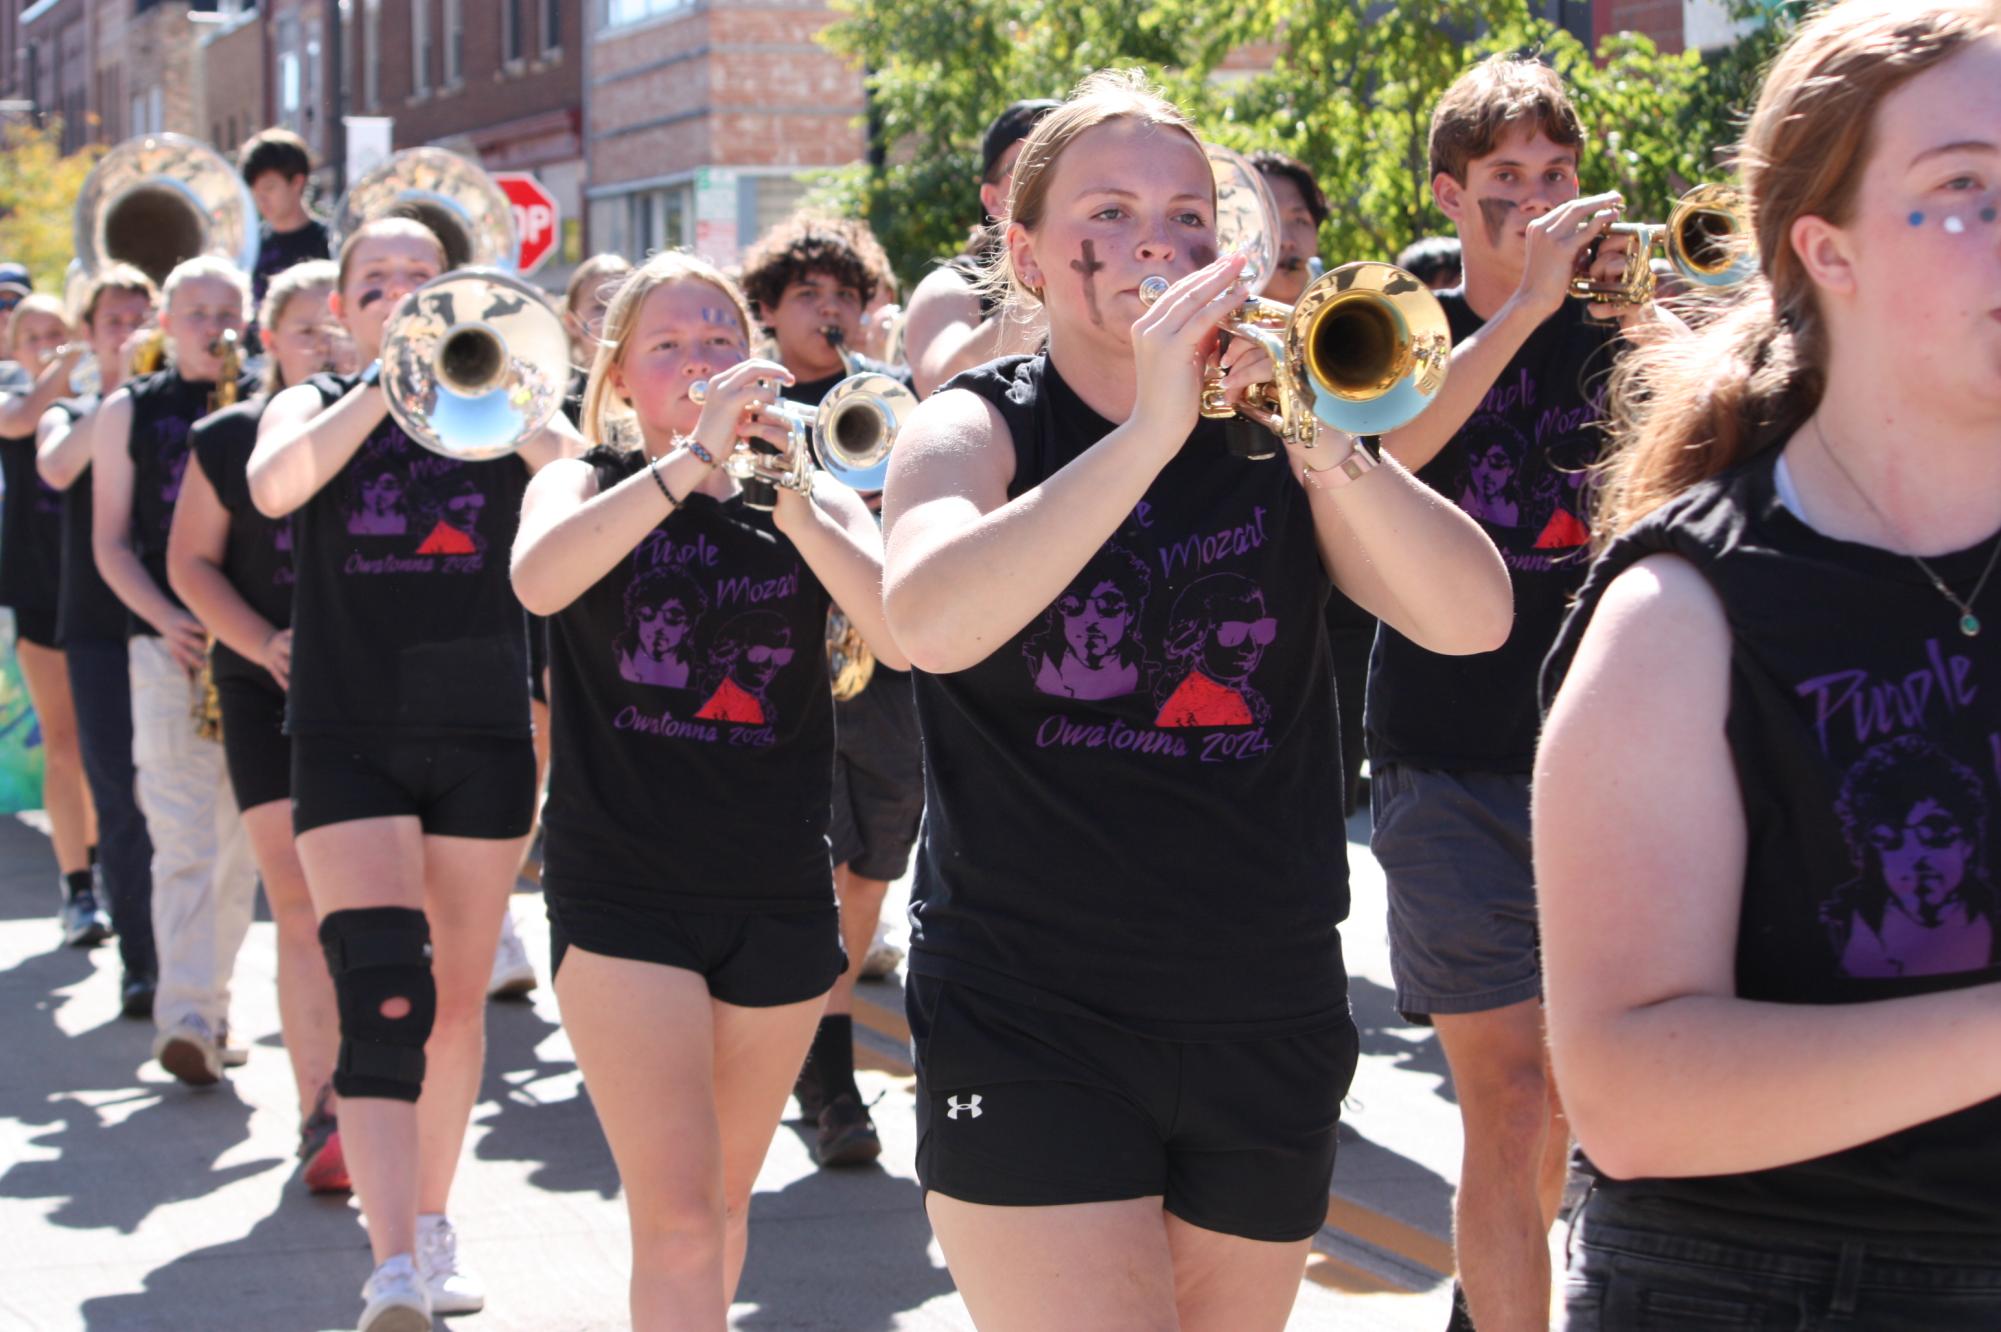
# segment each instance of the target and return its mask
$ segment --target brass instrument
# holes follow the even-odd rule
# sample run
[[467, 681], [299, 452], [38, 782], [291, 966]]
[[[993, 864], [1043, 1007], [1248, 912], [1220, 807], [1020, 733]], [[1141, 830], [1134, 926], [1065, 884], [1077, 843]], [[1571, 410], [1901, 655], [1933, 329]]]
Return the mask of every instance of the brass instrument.
[[197, 739], [218, 743], [222, 737], [222, 722], [218, 692], [213, 673], [214, 642], [210, 641], [193, 676], [193, 699], [189, 710]]
[[[1216, 420], [1240, 414], [1263, 425], [1283, 442], [1313, 448], [1318, 422], [1354, 436], [1382, 434], [1415, 419], [1441, 388], [1450, 363], [1451, 335], [1443, 308], [1421, 280], [1392, 264], [1361, 262], [1338, 266], [1311, 283], [1294, 308], [1251, 295], [1220, 327], [1267, 350], [1275, 368], [1274, 380], [1254, 387], [1234, 412], [1223, 395], [1220, 374], [1210, 371], [1202, 395], [1202, 414]], [[1144, 279], [1139, 294], [1148, 305], [1158, 300], [1170, 285], [1163, 276]]]
[[447, 270], [476, 266], [513, 271], [518, 251], [511, 202], [480, 166], [453, 152], [434, 147], [420, 147], [400, 151], [355, 181], [340, 199], [332, 226], [332, 246], [336, 254], [345, 238], [365, 224], [382, 217], [406, 217], [420, 222], [437, 236], [445, 252]]
[[[221, 257], [246, 273], [254, 271], [260, 245], [254, 203], [236, 168], [206, 143], [178, 134], [164, 133], [129, 139], [105, 153], [86, 178], [73, 217], [73, 242], [83, 284], [117, 261], [133, 264], [160, 285], [180, 262], [203, 254]], [[71, 291], [78, 291], [77, 278], [71, 277]]]
[[[816, 409], [781, 399], [759, 407], [760, 415], [787, 428], [788, 444], [782, 453], [761, 444], [742, 444], [723, 460], [723, 467], [743, 485], [747, 505], [767, 510], [776, 503], [772, 487], [783, 487], [810, 495], [814, 460], [837, 479], [862, 493], [881, 489], [897, 433], [917, 403], [916, 395], [891, 375], [865, 371], [839, 381]], [[690, 387], [690, 397], [698, 406], [706, 400], [708, 381], [699, 381]]]
[[1634, 237], [1623, 278], [1620, 282], [1598, 282], [1583, 274], [1572, 279], [1570, 294], [1579, 299], [1621, 306], [1643, 305], [1654, 299], [1656, 281], [1651, 262], [1658, 247], [1682, 278], [1695, 286], [1720, 288], [1741, 284], [1758, 272], [1759, 263], [1747, 202], [1735, 188], [1713, 184], [1695, 187], [1677, 202], [1665, 223], [1614, 223], [1608, 234]]
[[414, 443], [458, 461], [479, 461], [512, 454], [540, 432], [560, 409], [570, 378], [569, 340], [560, 318], [536, 288], [498, 269], [466, 268], [445, 273], [404, 296], [383, 327], [381, 384], [392, 416]]
[[839, 607], [830, 607], [826, 633], [826, 641], [832, 696], [837, 702], [850, 700], [863, 692], [871, 681], [875, 669], [876, 661], [860, 632]]

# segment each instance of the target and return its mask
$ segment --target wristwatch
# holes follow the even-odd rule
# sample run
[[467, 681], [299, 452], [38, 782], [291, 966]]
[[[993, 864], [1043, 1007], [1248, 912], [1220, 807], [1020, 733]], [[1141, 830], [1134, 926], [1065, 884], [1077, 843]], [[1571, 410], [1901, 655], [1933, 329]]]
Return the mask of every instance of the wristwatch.
[[1381, 459], [1380, 437], [1372, 435], [1356, 436], [1353, 445], [1343, 457], [1323, 468], [1315, 468], [1302, 465], [1302, 478], [1309, 489], [1320, 491], [1332, 491], [1352, 483], [1379, 466]]

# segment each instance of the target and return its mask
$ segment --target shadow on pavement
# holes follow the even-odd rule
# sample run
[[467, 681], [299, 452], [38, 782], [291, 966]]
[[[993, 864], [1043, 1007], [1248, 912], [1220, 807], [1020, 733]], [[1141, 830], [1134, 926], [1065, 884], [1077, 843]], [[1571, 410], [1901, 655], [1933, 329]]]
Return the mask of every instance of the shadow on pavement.
[[[753, 1195], [749, 1254], [735, 1301], [755, 1308], [737, 1313], [731, 1325], [736, 1329], [842, 1329], [846, 1332], [880, 1332], [925, 1302], [955, 1289], [947, 1270], [933, 1264], [929, 1251], [932, 1236], [917, 1183], [874, 1167], [808, 1174], [782, 1189]], [[789, 1123], [780, 1132], [801, 1130]]]
[[[235, 1240], [187, 1253], [146, 1274], [144, 1291], [87, 1299], [79, 1307], [86, 1332], [171, 1332], [208, 1327], [255, 1328], [262, 1332], [320, 1332], [324, 1329], [351, 1327], [361, 1310], [360, 1285], [370, 1269], [366, 1238], [346, 1200], [308, 1199], [296, 1181], [288, 1185], [285, 1203]], [[329, 1261], [329, 1254], [352, 1249], [352, 1261]]]
[[1442, 1046], [1432, 1028], [1411, 1023], [1396, 1011], [1394, 991], [1361, 976], [1350, 976], [1349, 989], [1353, 1014], [1359, 1032], [1362, 1055], [1389, 1058], [1396, 1068], [1439, 1078], [1435, 1092], [1441, 1099], [1456, 1104], [1456, 1098]]
[[619, 1180], [613, 1159], [587, 1094], [566, 1094], [560, 1099], [542, 1099], [534, 1086], [543, 1079], [576, 1072], [574, 1061], [542, 1059], [536, 1049], [559, 1028], [528, 1002], [489, 1003], [487, 1011], [487, 1055], [474, 1124], [485, 1132], [474, 1148], [476, 1158], [485, 1161], [526, 1161], [539, 1163], [527, 1181], [532, 1187], [553, 1192], [593, 1192], [608, 1200], [618, 1195]]

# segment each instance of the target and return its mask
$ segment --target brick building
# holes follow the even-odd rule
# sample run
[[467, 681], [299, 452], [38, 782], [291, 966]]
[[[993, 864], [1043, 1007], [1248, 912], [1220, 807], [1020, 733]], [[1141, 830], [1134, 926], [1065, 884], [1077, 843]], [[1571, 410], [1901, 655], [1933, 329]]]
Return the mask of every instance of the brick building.
[[834, 16], [823, 6], [787, 0], [714, 0], [698, 7], [681, 0], [604, 0], [587, 50], [585, 124], [589, 176], [587, 246], [637, 257], [664, 246], [689, 245], [722, 264], [735, 263], [743, 246], [794, 208], [805, 189], [799, 172], [849, 163], [863, 155], [861, 76], [816, 43], [814, 37]]
[[1729, 18], [1729, 5], [1723, 0], [1591, 0], [1591, 27], [1595, 37], [1624, 29], [1648, 34], [1664, 52], [1678, 52], [1689, 49], [1708, 51], [1733, 44], [1743, 29]]
[[572, 0], [351, 0], [345, 63], [347, 103], [351, 115], [392, 117], [394, 148], [434, 145], [460, 152], [491, 171], [531, 172], [556, 200], [566, 222], [559, 251], [536, 276], [544, 285], [560, 285], [583, 254], [582, 211], [584, 181], [583, 113], [585, 10], [599, 5]]
[[265, 29], [256, 10], [246, 8], [220, 14], [203, 23], [197, 39], [196, 70], [202, 98], [198, 132], [225, 154], [232, 156], [239, 145], [270, 122]]
[[20, 75], [15, 95], [33, 100], [39, 113], [62, 118], [61, 148], [65, 153], [76, 152], [97, 135], [89, 119], [95, 112], [91, 27], [86, 0], [43, 0], [20, 12], [15, 65]]

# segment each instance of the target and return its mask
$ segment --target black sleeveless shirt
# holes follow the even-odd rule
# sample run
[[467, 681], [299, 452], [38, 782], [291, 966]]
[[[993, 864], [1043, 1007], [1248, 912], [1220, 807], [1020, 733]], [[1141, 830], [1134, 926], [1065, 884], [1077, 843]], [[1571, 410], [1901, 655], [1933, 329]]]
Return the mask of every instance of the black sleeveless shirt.
[[0, 503], [0, 605], [53, 620], [57, 610], [62, 548], [62, 494], [40, 478], [36, 466], [36, 440], [32, 432], [24, 438], [0, 439], [0, 483], [4, 483], [4, 501]]
[[[1906, 556], [1822, 536], [1783, 507], [1774, 484], [1775, 449], [1733, 472], [1691, 489], [1617, 539], [1595, 566], [1545, 668], [1544, 694], [1552, 696], [1607, 585], [1640, 558], [1667, 551], [1699, 569], [1722, 603], [1732, 636], [1727, 736], [1743, 796], [1749, 837], [1736, 967], [1738, 993], [1746, 999], [1789, 1004], [1853, 1004], [2001, 981], [2001, 900], [1995, 810], [2001, 772], [2001, 600], [1987, 599], [1995, 623], [1976, 638], [1961, 635], [1958, 614]], [[1600, 1188], [1666, 1203], [1849, 1230], [2001, 1239], [2001, 1098], [1848, 1150], [1791, 1166], [1740, 1175], [1672, 1180], [1601, 1180]], [[1993, 549], [1992, 537], [1970, 550], [1926, 561], [1951, 587], [1973, 588]]]
[[[122, 643], [127, 635], [127, 610], [97, 570], [92, 541], [93, 513], [93, 478], [88, 463], [62, 494], [62, 550], [58, 599], [57, 635], [60, 643]], [[56, 405], [69, 416], [72, 426], [99, 406], [99, 398], [61, 399]]]
[[[529, 472], [518, 456], [470, 463], [444, 457], [414, 443], [386, 416], [343, 468], [292, 516], [295, 563], [293, 670], [288, 699], [287, 732], [417, 737], [474, 734], [526, 738], [531, 735], [525, 614], [510, 588], [508, 562]], [[347, 393], [357, 378], [320, 375], [309, 380], [329, 406]]]
[[[914, 674], [925, 753], [927, 817], [913, 896], [913, 969], [1043, 1006], [1083, 1011], [1134, 1030], [1181, 1040], [1309, 1028], [1343, 1019], [1347, 990], [1337, 927], [1348, 911], [1338, 732], [1323, 609], [1331, 587], [1319, 555], [1307, 496], [1282, 462], [1247, 462], [1226, 453], [1221, 423], [1203, 420], [1119, 528], [1046, 611], [975, 666], [950, 675]], [[1041, 355], [1000, 359], [951, 381], [996, 405], [1014, 437], [1013, 498], [1037, 486], [1116, 428], [1084, 404]]]
[[[296, 577], [292, 555], [292, 518], [270, 519], [257, 510], [249, 495], [247, 468], [268, 399], [260, 395], [200, 420], [192, 433], [194, 457], [230, 518], [221, 571], [246, 602], [277, 629], [290, 625], [292, 592]], [[248, 660], [217, 639], [214, 648], [214, 679], [248, 679], [275, 691], [276, 682], [261, 664]]]
[[[171, 368], [135, 380], [126, 386], [133, 406], [127, 447], [133, 470], [130, 531], [132, 549], [160, 591], [177, 607], [181, 605], [167, 578], [166, 553], [172, 518], [188, 462], [192, 424], [209, 413], [214, 383], [186, 380]], [[127, 615], [130, 635], [157, 636], [157, 630], [135, 613]], [[238, 383], [239, 397], [247, 398], [258, 390], [255, 380], [247, 375]]]
[[[834, 734], [824, 643], [829, 596], [769, 513], [695, 493], [571, 605], [551, 618], [552, 760], [545, 824], [545, 882], [552, 891], [667, 903], [710, 912], [824, 907], [833, 900], [828, 838]], [[598, 447], [585, 456], [604, 491], [635, 474], [642, 455]]]

